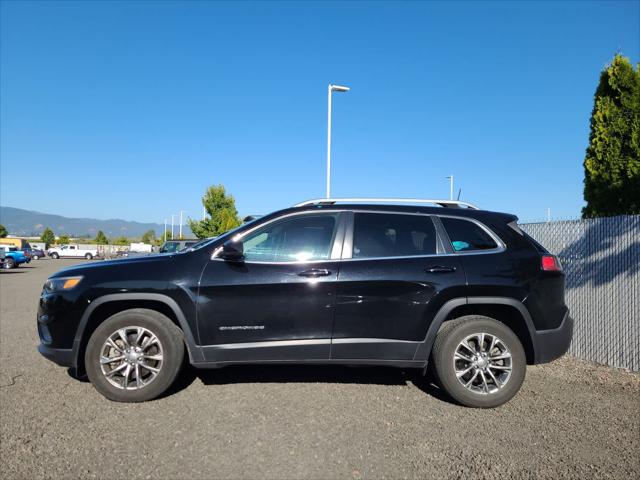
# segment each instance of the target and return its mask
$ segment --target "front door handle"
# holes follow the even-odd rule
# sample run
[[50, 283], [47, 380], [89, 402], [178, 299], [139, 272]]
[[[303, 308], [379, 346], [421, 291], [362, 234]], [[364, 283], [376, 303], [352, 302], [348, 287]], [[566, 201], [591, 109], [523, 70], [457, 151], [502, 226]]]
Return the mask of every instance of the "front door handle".
[[432, 273], [448, 273], [456, 271], [456, 268], [452, 266], [448, 266], [436, 265], [437, 266], [433, 266], [426, 268], [427, 272]]
[[331, 275], [331, 271], [330, 271], [326, 269], [307, 269], [297, 274], [300, 276], [314, 278], [325, 276]]

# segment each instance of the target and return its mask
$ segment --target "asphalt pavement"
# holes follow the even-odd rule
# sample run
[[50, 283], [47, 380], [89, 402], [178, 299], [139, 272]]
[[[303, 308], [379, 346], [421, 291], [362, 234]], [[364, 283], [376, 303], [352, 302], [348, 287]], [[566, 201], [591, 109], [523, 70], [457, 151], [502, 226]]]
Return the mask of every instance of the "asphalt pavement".
[[245, 366], [198, 372], [187, 368], [170, 394], [158, 400], [141, 404], [120, 404], [103, 399], [88, 382], [81, 382], [37, 353], [36, 308], [41, 287], [49, 274], [79, 261], [44, 259], [0, 274], [0, 477], [5, 478], [276, 478], [640, 478], [640, 375], [565, 358], [548, 365], [529, 367], [521, 392], [510, 403], [493, 410], [472, 410], [451, 403], [437, 388], [413, 372], [396, 369], [304, 366]]

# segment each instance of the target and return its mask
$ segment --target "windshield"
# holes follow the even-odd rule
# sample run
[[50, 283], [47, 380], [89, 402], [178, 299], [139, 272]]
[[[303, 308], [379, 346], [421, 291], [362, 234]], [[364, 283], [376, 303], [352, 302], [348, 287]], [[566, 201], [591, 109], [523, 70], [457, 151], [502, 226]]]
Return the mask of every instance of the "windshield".
[[256, 222], [260, 218], [254, 218], [254, 219], [230, 230], [216, 237], [211, 237], [200, 241], [190, 247], [183, 250], [179, 253], [183, 253], [201, 249], [206, 247], [211, 244], [215, 240], [219, 239], [222, 237], [230, 236], [240, 229], [252, 224]]

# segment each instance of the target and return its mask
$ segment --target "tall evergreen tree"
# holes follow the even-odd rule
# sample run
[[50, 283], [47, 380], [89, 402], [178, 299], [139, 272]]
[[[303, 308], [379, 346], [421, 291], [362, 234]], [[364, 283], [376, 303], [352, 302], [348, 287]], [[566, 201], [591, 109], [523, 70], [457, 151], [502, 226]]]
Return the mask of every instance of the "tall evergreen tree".
[[629, 59], [618, 54], [608, 66], [601, 72], [599, 84], [595, 93], [594, 104], [590, 123], [591, 129], [584, 165], [585, 174], [584, 185], [584, 198], [587, 203], [582, 212], [584, 218], [628, 214], [640, 214], [640, 64], [634, 69]]
[[218, 185], [209, 187], [202, 199], [202, 203], [208, 215], [204, 220], [198, 221], [189, 219], [189, 226], [191, 230], [197, 238], [204, 238], [221, 235], [227, 231], [240, 225], [241, 221], [238, 215], [233, 196], [227, 194], [223, 185]]
[[43, 232], [40, 238], [41, 241], [45, 243], [47, 249], [51, 244], [55, 243], [55, 235], [53, 231], [48, 227], [46, 227]]
[[102, 230], [99, 230], [94, 240], [96, 244], [100, 245], [104, 245], [108, 244], [108, 239]]
[[0, 238], [4, 238], [7, 237], [8, 233], [4, 225], [0, 224]]

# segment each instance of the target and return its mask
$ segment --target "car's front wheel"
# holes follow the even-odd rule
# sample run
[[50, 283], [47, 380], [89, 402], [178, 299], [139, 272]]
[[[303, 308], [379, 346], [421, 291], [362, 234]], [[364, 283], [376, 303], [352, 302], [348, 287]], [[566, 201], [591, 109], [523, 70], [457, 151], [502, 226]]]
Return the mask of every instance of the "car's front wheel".
[[524, 380], [526, 371], [526, 356], [520, 341], [513, 331], [499, 321], [487, 317], [474, 315], [459, 318], [445, 323], [437, 336], [432, 352], [432, 360], [438, 383], [451, 397], [463, 405], [471, 407], [484, 408], [496, 407], [509, 401], [519, 390]]
[[59, 254], [54, 252], [55, 253], [53, 253], [50, 255], [52, 259], [57, 259], [59, 258]]
[[182, 365], [184, 354], [183, 336], [181, 330], [165, 316], [155, 311], [146, 309], [130, 309], [113, 315], [101, 324], [92, 335], [87, 345], [85, 356], [85, 366], [89, 379], [99, 393], [111, 400], [123, 402], [139, 402], [154, 399], [166, 391], [174, 381]]

